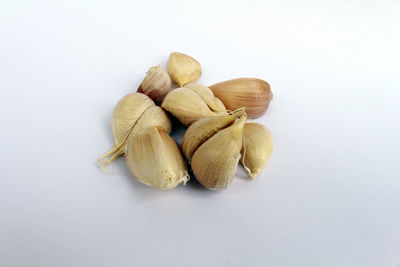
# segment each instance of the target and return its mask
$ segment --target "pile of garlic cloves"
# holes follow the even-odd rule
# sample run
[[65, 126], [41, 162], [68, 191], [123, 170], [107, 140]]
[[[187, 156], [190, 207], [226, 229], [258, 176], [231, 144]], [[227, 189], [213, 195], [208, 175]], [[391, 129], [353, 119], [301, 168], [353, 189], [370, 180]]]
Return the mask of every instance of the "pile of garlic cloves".
[[[116, 105], [112, 113], [111, 123], [115, 146], [98, 159], [100, 167], [107, 173], [106, 166], [119, 156], [125, 155], [127, 165], [135, 179], [144, 184], [162, 190], [167, 190], [188, 182], [189, 178], [187, 163], [189, 163], [195, 178], [206, 188], [217, 191], [226, 189], [233, 180], [239, 161], [253, 180], [266, 166], [272, 152], [272, 135], [266, 127], [256, 122], [247, 122], [247, 119], [257, 118], [265, 113], [273, 97], [269, 84], [264, 80], [253, 78], [240, 78], [218, 83], [207, 87], [196, 82], [202, 74], [201, 66], [198, 61], [187, 55], [174, 51], [169, 57], [167, 63], [167, 71], [159, 66], [151, 67], [136, 92], [124, 96]], [[170, 135], [172, 125], [169, 116], [173, 116], [187, 128], [182, 140], [181, 149]], [[173, 81], [179, 88], [173, 89]]]

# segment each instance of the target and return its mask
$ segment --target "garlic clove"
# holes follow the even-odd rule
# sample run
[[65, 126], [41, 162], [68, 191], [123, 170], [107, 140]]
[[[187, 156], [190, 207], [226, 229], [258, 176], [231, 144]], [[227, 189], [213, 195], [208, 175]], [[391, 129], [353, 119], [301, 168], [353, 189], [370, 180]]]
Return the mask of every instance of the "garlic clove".
[[158, 126], [154, 126], [145, 129], [130, 137], [127, 145], [126, 156], [126, 161], [129, 168], [133, 175], [139, 182], [158, 189], [165, 190], [171, 189], [182, 183], [185, 184], [190, 179], [187, 171], [186, 164], [176, 143], [168, 134], [164, 127]]
[[112, 114], [111, 122], [112, 130], [114, 138], [114, 144], [113, 148], [101, 156], [98, 160], [98, 162], [102, 170], [107, 173], [108, 172], [103, 164], [109, 164], [115, 159], [125, 153], [125, 146], [128, 138], [132, 130], [143, 113], [149, 108], [156, 105], [149, 97], [144, 94], [140, 93], [131, 93], [120, 99], [114, 108]]
[[197, 93], [209, 107], [212, 111], [217, 112], [223, 112], [227, 111], [223, 103], [218, 98], [214, 96], [213, 92], [207, 87], [196, 83], [191, 83], [186, 85], [183, 87], [191, 89]]
[[168, 74], [165, 70], [158, 66], [153, 66], [147, 71], [146, 76], [138, 89], [138, 92], [143, 93], [149, 96], [153, 100], [159, 104], [161, 103], [167, 93], [168, 94], [172, 89], [172, 83], [170, 78]]
[[240, 152], [242, 145], [242, 134], [244, 123], [246, 119], [245, 113], [239, 119], [230, 126], [216, 133], [206, 141], [194, 152], [191, 163], [193, 172], [197, 180], [205, 187], [212, 190], [219, 191], [227, 188], [230, 184], [234, 176], [240, 157]]
[[267, 164], [270, 158], [272, 151], [273, 145], [273, 141], [272, 136], [270, 132], [266, 127], [261, 124], [257, 123], [245, 123], [243, 131], [243, 145], [241, 151], [241, 162], [244, 167], [248, 173], [250, 177], [254, 179], [264, 168]]
[[168, 116], [164, 110], [161, 107], [157, 106], [152, 106], [147, 109], [146, 109], [137, 122], [133, 128], [130, 134], [130, 135], [134, 135], [146, 128], [153, 126], [162, 126], [169, 134], [171, 131], [171, 122]]
[[190, 162], [193, 154], [199, 146], [209, 139], [212, 136], [218, 132], [234, 123], [237, 117], [241, 116], [244, 112], [244, 109], [242, 108], [230, 114], [208, 117], [197, 121], [190, 126], [186, 131], [182, 140], [182, 149], [183, 153], [188, 161]]
[[188, 126], [201, 118], [216, 115], [216, 113], [212, 112], [207, 105], [200, 96], [196, 94], [193, 90], [183, 87], [171, 91], [165, 98], [162, 104], [163, 108], [168, 111], [180, 121], [183, 125]]
[[273, 97], [269, 84], [264, 80], [253, 78], [240, 78], [222, 82], [208, 87], [213, 91], [214, 95], [220, 99], [228, 110], [235, 110], [241, 107], [245, 107], [247, 113], [249, 118], [256, 118], [265, 113]]
[[201, 67], [198, 61], [191, 57], [182, 53], [176, 52], [171, 53], [167, 62], [167, 70], [169, 74], [178, 86], [181, 87], [188, 83], [193, 82], [199, 79], [201, 75]]

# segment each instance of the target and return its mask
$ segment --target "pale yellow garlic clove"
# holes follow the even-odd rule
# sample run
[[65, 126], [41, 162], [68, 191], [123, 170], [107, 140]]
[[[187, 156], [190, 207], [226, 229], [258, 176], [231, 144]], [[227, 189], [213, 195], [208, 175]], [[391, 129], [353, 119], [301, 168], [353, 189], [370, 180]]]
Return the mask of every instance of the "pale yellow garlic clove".
[[249, 118], [255, 118], [260, 116], [265, 113], [273, 97], [269, 84], [264, 80], [253, 78], [239, 78], [222, 82], [208, 87], [213, 91], [213, 94], [220, 99], [228, 110], [235, 110], [241, 107], [245, 107], [247, 113]]
[[219, 191], [227, 188], [230, 184], [234, 176], [240, 157], [240, 152], [242, 145], [242, 135], [244, 123], [246, 119], [245, 113], [241, 118], [228, 127], [217, 132], [197, 148], [193, 155], [191, 163], [193, 172], [196, 178], [202, 185], [211, 190]]
[[213, 92], [207, 87], [196, 83], [191, 83], [186, 85], [183, 87], [191, 89], [197, 93], [209, 107], [212, 111], [217, 112], [222, 112], [226, 111], [226, 109], [223, 103], [218, 98], [214, 96]]
[[141, 93], [133, 93], [124, 97], [118, 102], [113, 111], [111, 122], [113, 134], [115, 142], [113, 148], [98, 159], [99, 164], [103, 171], [108, 172], [105, 167], [105, 165], [109, 164], [118, 157], [124, 154], [127, 141], [129, 136], [133, 135], [138, 131], [147, 127], [158, 125], [163, 126], [169, 133], [171, 130], [171, 123], [166, 113], [162, 108], [155, 106], [154, 102], [147, 96]]
[[146, 76], [138, 89], [138, 93], [143, 93], [147, 95], [158, 104], [161, 104], [164, 98], [172, 89], [172, 83], [170, 78], [168, 74], [165, 70], [158, 66], [153, 66], [147, 71]]
[[270, 132], [266, 127], [261, 124], [257, 123], [245, 123], [243, 131], [243, 145], [241, 151], [241, 162], [244, 167], [248, 173], [250, 177], [254, 179], [264, 168], [267, 164], [270, 158], [272, 151], [273, 145], [273, 141], [272, 136]]
[[230, 126], [235, 122], [236, 118], [240, 116], [245, 112], [243, 108], [229, 114], [209, 117], [199, 120], [192, 124], [186, 131], [182, 140], [182, 149], [183, 153], [188, 161], [190, 162], [193, 154], [199, 146], [203, 144], [206, 141], [212, 136], [223, 129]]
[[171, 91], [165, 98], [162, 104], [163, 108], [168, 111], [182, 123], [183, 125], [188, 126], [194, 122], [200, 119], [205, 117], [217, 115], [217, 113], [213, 112], [202, 99], [197, 93], [190, 89], [182, 87]]
[[158, 126], [154, 126], [145, 129], [130, 137], [128, 143], [126, 151], [126, 161], [129, 168], [133, 175], [139, 182], [158, 189], [165, 190], [171, 189], [182, 183], [185, 185], [189, 178], [185, 162], [177, 145], [173, 139], [168, 134], [164, 127]]
[[164, 110], [161, 107], [157, 106], [152, 106], [145, 110], [144, 112], [133, 128], [130, 135], [133, 135], [146, 128], [154, 126], [162, 126], [169, 134], [171, 131], [171, 122], [168, 116]]
[[174, 52], [170, 54], [167, 64], [167, 70], [169, 74], [176, 84], [181, 87], [188, 83], [193, 82], [199, 79], [201, 75], [201, 67], [198, 61], [191, 57], [182, 53]]

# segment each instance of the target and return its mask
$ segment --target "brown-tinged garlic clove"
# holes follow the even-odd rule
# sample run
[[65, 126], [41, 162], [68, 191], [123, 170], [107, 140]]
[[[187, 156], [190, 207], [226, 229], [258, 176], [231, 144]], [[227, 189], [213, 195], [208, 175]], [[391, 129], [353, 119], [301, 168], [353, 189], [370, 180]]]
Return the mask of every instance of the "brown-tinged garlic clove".
[[228, 110], [235, 110], [241, 107], [245, 107], [247, 113], [249, 118], [256, 118], [264, 114], [268, 107], [273, 97], [269, 84], [264, 80], [253, 78], [239, 78], [218, 83], [208, 87], [213, 91], [214, 95], [220, 99]]
[[201, 74], [201, 67], [198, 61], [191, 57], [185, 54], [177, 52], [174, 52], [170, 54], [167, 64], [167, 69], [168, 73], [178, 86], [181, 87], [188, 83], [196, 81], [200, 78]]
[[153, 66], [147, 71], [146, 76], [138, 89], [138, 92], [143, 93], [147, 95], [158, 104], [161, 104], [164, 98], [172, 89], [172, 83], [170, 78], [168, 74], [165, 70], [158, 66]]

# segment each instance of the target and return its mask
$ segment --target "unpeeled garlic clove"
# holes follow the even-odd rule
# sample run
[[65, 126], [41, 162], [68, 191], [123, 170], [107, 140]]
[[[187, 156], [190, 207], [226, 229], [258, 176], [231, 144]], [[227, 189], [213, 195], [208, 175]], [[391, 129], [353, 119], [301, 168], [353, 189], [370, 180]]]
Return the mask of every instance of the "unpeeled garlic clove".
[[188, 83], [193, 82], [199, 79], [201, 75], [201, 67], [198, 61], [191, 57], [185, 54], [177, 52], [171, 53], [167, 62], [167, 71], [171, 77], [179, 87], [181, 87]]
[[172, 83], [170, 78], [168, 74], [165, 70], [158, 66], [153, 66], [147, 71], [146, 76], [138, 89], [138, 93], [143, 93], [147, 95], [158, 104], [161, 104], [164, 98], [172, 89]]
[[129, 136], [133, 134], [138, 130], [151, 126], [158, 125], [163, 126], [169, 133], [171, 130], [171, 123], [164, 110], [159, 107], [156, 107], [154, 103], [147, 95], [140, 93], [133, 93], [127, 95], [120, 100], [113, 109], [111, 121], [112, 130], [114, 138], [114, 145], [112, 149], [107, 152], [98, 159], [98, 162], [103, 171], [107, 172], [105, 165], [110, 164], [115, 159], [125, 153], [125, 147]]
[[186, 88], [188, 88], [192, 90], [198, 94], [213, 112], [222, 112], [226, 111], [226, 109], [223, 103], [218, 98], [214, 96], [213, 92], [207, 87], [196, 83], [191, 83], [184, 86]]
[[238, 120], [228, 127], [221, 130], [213, 135], [196, 149], [191, 160], [191, 164], [194, 175], [199, 182], [208, 189], [219, 191], [227, 188], [230, 184], [234, 176], [240, 157], [240, 152], [242, 145], [242, 134], [244, 123], [246, 119], [246, 115], [244, 113]]
[[193, 154], [197, 149], [201, 145], [206, 141], [212, 136], [218, 132], [234, 123], [237, 117], [241, 116], [244, 112], [244, 108], [243, 108], [228, 114], [222, 115], [209, 117], [199, 120], [192, 124], [186, 131], [183, 137], [182, 142], [182, 151], [187, 160], [190, 162]]
[[243, 131], [243, 145], [241, 151], [241, 162], [244, 167], [248, 173], [250, 177], [254, 179], [264, 168], [268, 162], [270, 158], [272, 151], [273, 145], [273, 141], [272, 136], [270, 132], [266, 127], [261, 124], [257, 123], [245, 123]]
[[185, 162], [177, 145], [173, 139], [168, 134], [164, 127], [158, 126], [153, 126], [145, 129], [130, 137], [127, 145], [126, 154], [126, 161], [129, 168], [135, 178], [140, 182], [149, 186], [164, 190], [171, 189], [182, 183], [185, 185], [189, 178]]
[[146, 128], [154, 126], [162, 126], [169, 134], [171, 131], [171, 122], [168, 116], [164, 110], [161, 107], [157, 106], [152, 106], [147, 109], [143, 113], [140, 118], [132, 129], [130, 135], [134, 135], [138, 133], [140, 131]]
[[188, 126], [194, 122], [202, 118], [210, 116], [214, 116], [220, 114], [217, 112], [213, 112], [209, 107], [205, 101], [193, 90], [188, 88], [183, 87], [171, 91], [165, 98], [162, 104], [163, 108], [168, 111], [180, 121], [183, 125]]
[[222, 82], [208, 87], [213, 91], [214, 95], [220, 99], [228, 110], [235, 110], [241, 107], [245, 107], [247, 113], [249, 118], [256, 118], [265, 113], [273, 97], [269, 84], [264, 80], [253, 78], [240, 78]]

